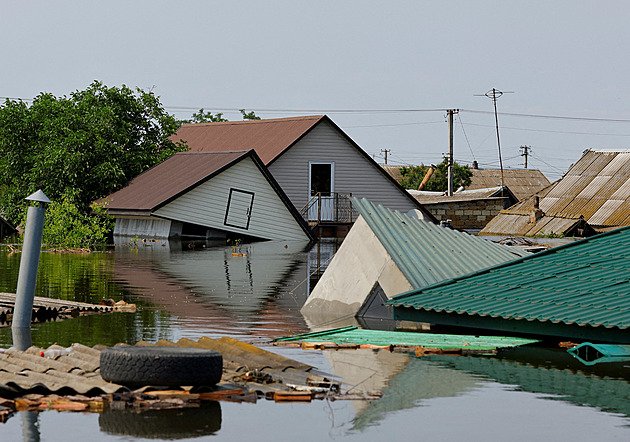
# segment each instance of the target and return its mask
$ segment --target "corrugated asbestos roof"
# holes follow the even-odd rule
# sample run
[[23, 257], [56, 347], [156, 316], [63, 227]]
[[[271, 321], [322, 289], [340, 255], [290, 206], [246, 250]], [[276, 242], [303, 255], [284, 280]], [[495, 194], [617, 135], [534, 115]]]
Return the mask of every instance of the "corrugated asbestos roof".
[[427, 311], [506, 319], [557, 323], [571, 325], [627, 329], [630, 325], [630, 226], [562, 246], [449, 281], [396, 296], [389, 303], [397, 307], [404, 307]]
[[[541, 190], [551, 183], [540, 170], [520, 169], [503, 169], [503, 177], [504, 185], [508, 187], [519, 200], [526, 198]], [[471, 184], [467, 186], [467, 190], [482, 189], [501, 186], [501, 169], [470, 169], [473, 173], [471, 180]]]
[[365, 199], [352, 198], [354, 207], [365, 220], [405, 277], [413, 287], [420, 288], [514, 259], [528, 255], [528, 252], [494, 243], [468, 234], [442, 227], [404, 215], [396, 211], [392, 211], [380, 205], [376, 205]]
[[[514, 226], [516, 216], [528, 217], [533, 209], [534, 196], [525, 200], [502, 212], [489, 223], [480, 234], [497, 235], [533, 235], [551, 232], [547, 224], [550, 218], [561, 218], [563, 227], [571, 224], [568, 220], [576, 220], [582, 217], [590, 225], [604, 228], [630, 225], [630, 150], [587, 150], [579, 160], [566, 172], [562, 179], [538, 193], [540, 200], [540, 208], [546, 216], [535, 224]], [[554, 230], [555, 233], [565, 233], [561, 230]]]
[[266, 166], [296, 142], [323, 119], [328, 117], [320, 116], [295, 117], [278, 119], [255, 120], [232, 122], [219, 122], [183, 125], [170, 139], [176, 142], [182, 140], [186, 142], [190, 151], [203, 152], [214, 152], [234, 150], [244, 150], [254, 149]]
[[113, 213], [120, 211], [145, 211], [149, 212], [178, 196], [184, 192], [201, 183], [213, 175], [247, 156], [254, 154], [247, 151], [238, 151], [236, 152], [183, 152], [177, 153], [161, 163], [146, 171], [132, 180], [124, 188], [98, 201], [106, 202], [108, 210]]

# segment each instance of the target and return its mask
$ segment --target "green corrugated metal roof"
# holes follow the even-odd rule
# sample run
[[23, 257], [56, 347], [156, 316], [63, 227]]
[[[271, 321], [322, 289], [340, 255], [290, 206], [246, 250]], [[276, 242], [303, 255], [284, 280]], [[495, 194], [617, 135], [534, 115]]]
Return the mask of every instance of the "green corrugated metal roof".
[[524, 319], [528, 321], [548, 321], [554, 323], [573, 324], [625, 329], [630, 326], [630, 227], [619, 229], [559, 247], [449, 281], [398, 295], [388, 302], [397, 307], [408, 307], [429, 311], [484, 316], [507, 319]]
[[489, 350], [512, 347], [534, 343], [539, 341], [529, 339], [493, 336], [476, 336], [441, 334], [388, 331], [359, 329], [355, 327], [346, 327], [324, 331], [304, 334], [276, 339], [275, 341], [324, 342], [333, 342], [339, 344], [369, 344], [381, 346], [418, 346], [448, 349]]
[[471, 235], [413, 218], [372, 203], [366, 199], [353, 198], [353, 205], [370, 227], [410, 284], [415, 288], [420, 288], [525, 256], [530, 254], [517, 248], [500, 245]]

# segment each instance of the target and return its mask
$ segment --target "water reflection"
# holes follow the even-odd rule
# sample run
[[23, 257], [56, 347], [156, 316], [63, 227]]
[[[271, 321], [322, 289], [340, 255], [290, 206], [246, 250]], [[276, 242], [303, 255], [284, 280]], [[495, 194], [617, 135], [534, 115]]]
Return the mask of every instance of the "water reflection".
[[222, 420], [221, 407], [218, 402], [204, 402], [199, 408], [190, 408], [159, 410], [149, 410], [137, 412], [111, 410], [107, 409], [99, 415], [98, 423], [101, 431], [109, 435], [122, 436], [130, 436], [140, 438], [173, 440], [177, 439], [194, 438], [213, 435], [221, 429]]

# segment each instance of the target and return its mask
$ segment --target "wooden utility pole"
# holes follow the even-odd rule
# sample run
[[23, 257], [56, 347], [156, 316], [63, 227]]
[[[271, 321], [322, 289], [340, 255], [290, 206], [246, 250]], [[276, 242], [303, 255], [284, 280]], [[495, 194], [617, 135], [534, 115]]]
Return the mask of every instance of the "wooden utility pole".
[[458, 110], [452, 109], [447, 111], [447, 117], [449, 129], [448, 144], [449, 149], [448, 166], [448, 188], [447, 195], [452, 197], [453, 193], [453, 183], [454, 179], [453, 166], [454, 162], [453, 155], [453, 115], [458, 113]]
[[520, 155], [524, 157], [524, 168], [527, 169], [528, 167], [528, 154], [531, 149], [531, 147], [526, 145], [524, 145], [519, 148], [524, 152]]
[[388, 152], [391, 152], [391, 149], [381, 149], [381, 152], [384, 152], [384, 164], [387, 165], [388, 163]]

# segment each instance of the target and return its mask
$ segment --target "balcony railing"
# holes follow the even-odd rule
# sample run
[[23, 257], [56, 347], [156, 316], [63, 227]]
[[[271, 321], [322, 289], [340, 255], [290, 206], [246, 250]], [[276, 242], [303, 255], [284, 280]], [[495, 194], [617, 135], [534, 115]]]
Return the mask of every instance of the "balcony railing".
[[316, 193], [299, 212], [305, 220], [310, 223], [315, 223], [319, 224], [323, 222], [336, 223], [353, 223], [353, 211], [351, 199], [352, 195], [341, 194], [337, 193]]

